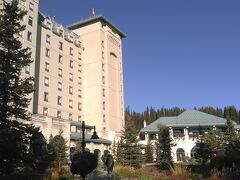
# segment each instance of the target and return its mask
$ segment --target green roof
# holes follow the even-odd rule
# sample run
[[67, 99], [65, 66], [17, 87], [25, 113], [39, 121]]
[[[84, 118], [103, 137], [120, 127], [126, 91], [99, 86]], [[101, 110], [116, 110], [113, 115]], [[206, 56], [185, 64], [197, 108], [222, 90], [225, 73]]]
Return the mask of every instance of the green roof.
[[120, 29], [116, 27], [118, 26], [116, 26], [104, 16], [102, 15], [98, 15], [84, 20], [82, 20], [78, 22], [68, 25], [67, 28], [72, 30], [92, 24], [96, 22], [100, 21], [107, 24], [109, 26], [120, 35], [121, 38], [125, 38], [126, 36], [126, 34], [119, 30]]
[[[101, 138], [97, 139], [91, 139], [91, 136], [93, 136], [89, 134], [85, 134], [85, 141], [87, 142], [91, 142], [99, 144], [102, 144], [111, 145], [112, 142], [109, 140]], [[81, 139], [82, 135], [81, 133], [71, 132], [70, 137], [71, 140], [77, 140]]]
[[[190, 109], [182, 113], [178, 116], [174, 117], [161, 117], [152, 123], [140, 130], [142, 131], [139, 132], [157, 132], [158, 130], [158, 126], [160, 125], [170, 127], [189, 127], [208, 126], [225, 126], [226, 120], [226, 119], [212, 115], [195, 110]], [[237, 125], [234, 121], [233, 123], [236, 129], [237, 127]]]

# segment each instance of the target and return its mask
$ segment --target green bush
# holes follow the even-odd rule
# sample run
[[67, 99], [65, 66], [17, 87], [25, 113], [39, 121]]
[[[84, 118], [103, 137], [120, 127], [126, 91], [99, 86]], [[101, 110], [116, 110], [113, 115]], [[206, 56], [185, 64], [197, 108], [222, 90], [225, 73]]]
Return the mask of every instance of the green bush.
[[147, 167], [135, 169], [133, 167], [127, 166], [116, 166], [114, 170], [117, 176], [119, 176], [125, 178], [135, 178], [139, 180], [166, 180], [169, 178], [166, 175], [160, 172], [159, 171], [156, 167]]
[[116, 175], [121, 177], [128, 178], [136, 178], [135, 171], [133, 167], [127, 166], [117, 166], [116, 168], [115, 166], [115, 171]]

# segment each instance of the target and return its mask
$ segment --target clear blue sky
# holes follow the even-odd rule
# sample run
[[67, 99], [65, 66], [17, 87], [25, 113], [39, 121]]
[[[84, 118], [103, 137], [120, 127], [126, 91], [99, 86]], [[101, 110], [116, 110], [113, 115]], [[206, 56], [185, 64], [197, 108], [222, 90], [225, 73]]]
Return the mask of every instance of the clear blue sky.
[[240, 0], [120, 0], [40, 0], [40, 11], [51, 16], [55, 16], [55, 20], [65, 25], [84, 19], [89, 17], [94, 7], [96, 14], [103, 14], [124, 32], [127, 34], [127, 38], [123, 40], [123, 51], [125, 102], [125, 106], [129, 105], [132, 109], [140, 112], [144, 110], [146, 106], [152, 106], [158, 108], [163, 106], [166, 107], [178, 106], [183, 108], [187, 108], [205, 106], [223, 107], [229, 105], [234, 105], [240, 109]]

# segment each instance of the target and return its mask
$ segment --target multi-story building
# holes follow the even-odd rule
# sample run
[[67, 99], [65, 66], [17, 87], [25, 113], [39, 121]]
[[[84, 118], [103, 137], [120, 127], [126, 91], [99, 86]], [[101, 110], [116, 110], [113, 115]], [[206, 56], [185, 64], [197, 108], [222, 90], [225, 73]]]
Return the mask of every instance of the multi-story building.
[[[178, 116], [174, 117], [161, 117], [149, 125], [144, 127], [140, 132], [143, 136], [139, 143], [143, 145], [147, 145], [148, 141], [155, 145], [158, 138], [158, 130], [160, 126], [164, 126], [169, 128], [169, 133], [174, 145], [171, 149], [173, 161], [178, 162], [184, 161], [194, 157], [196, 150], [196, 142], [199, 141], [201, 137], [208, 133], [209, 129], [215, 129], [219, 135], [225, 132], [226, 123], [226, 119], [198, 111], [190, 109], [182, 113]], [[234, 127], [237, 132], [240, 128], [240, 126], [233, 122]]]
[[[63, 135], [70, 146], [75, 146], [70, 142], [79, 138], [81, 129], [81, 121], [86, 121], [88, 132], [96, 125], [96, 130], [99, 136], [106, 139], [92, 140], [88, 139], [90, 149], [98, 148], [102, 151], [111, 144], [111, 141], [119, 139], [120, 133], [124, 126], [123, 78], [122, 61], [122, 52], [121, 39], [126, 36], [121, 31], [102, 15], [98, 16], [93, 16], [83, 21], [78, 22], [66, 27], [56, 21], [52, 18], [41, 13], [38, 9], [39, 0], [19, 0], [19, 7], [28, 12], [21, 21], [27, 27], [20, 37], [24, 47], [28, 47], [32, 54], [33, 63], [23, 70], [23, 76], [34, 76], [35, 80], [35, 93], [30, 95], [32, 100], [28, 108], [29, 112], [33, 114], [33, 121], [36, 126], [40, 126], [43, 133], [48, 140], [50, 134], [54, 135], [58, 134], [59, 130], [63, 130]], [[0, 7], [3, 7], [3, 0], [0, 0]], [[93, 143], [97, 144], [95, 148]], [[10, 2], [10, 0], [4, 2]]]

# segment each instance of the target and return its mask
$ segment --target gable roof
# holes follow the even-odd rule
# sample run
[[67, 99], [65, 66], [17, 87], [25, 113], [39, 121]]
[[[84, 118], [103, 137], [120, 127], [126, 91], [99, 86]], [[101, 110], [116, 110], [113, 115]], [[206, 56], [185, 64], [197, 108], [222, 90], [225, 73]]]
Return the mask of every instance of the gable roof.
[[116, 26], [109, 20], [104, 16], [102, 15], [96, 15], [98, 16], [91, 17], [87, 19], [79, 21], [75, 23], [69, 25], [66, 27], [72, 30], [88, 25], [92, 24], [96, 22], [100, 21], [107, 24], [109, 26], [120, 35], [121, 38], [125, 38], [126, 36], [126, 34], [119, 30], [120, 29], [116, 27], [118, 26]]
[[[158, 130], [158, 126], [160, 125], [170, 127], [189, 127], [208, 126], [225, 126], [226, 120], [226, 119], [212, 115], [195, 110], [190, 109], [182, 113], [178, 116], [174, 117], [161, 117], [152, 123], [140, 130], [142, 131], [139, 132], [157, 132]], [[237, 127], [237, 125], [234, 121], [233, 124], [233, 125]]]

